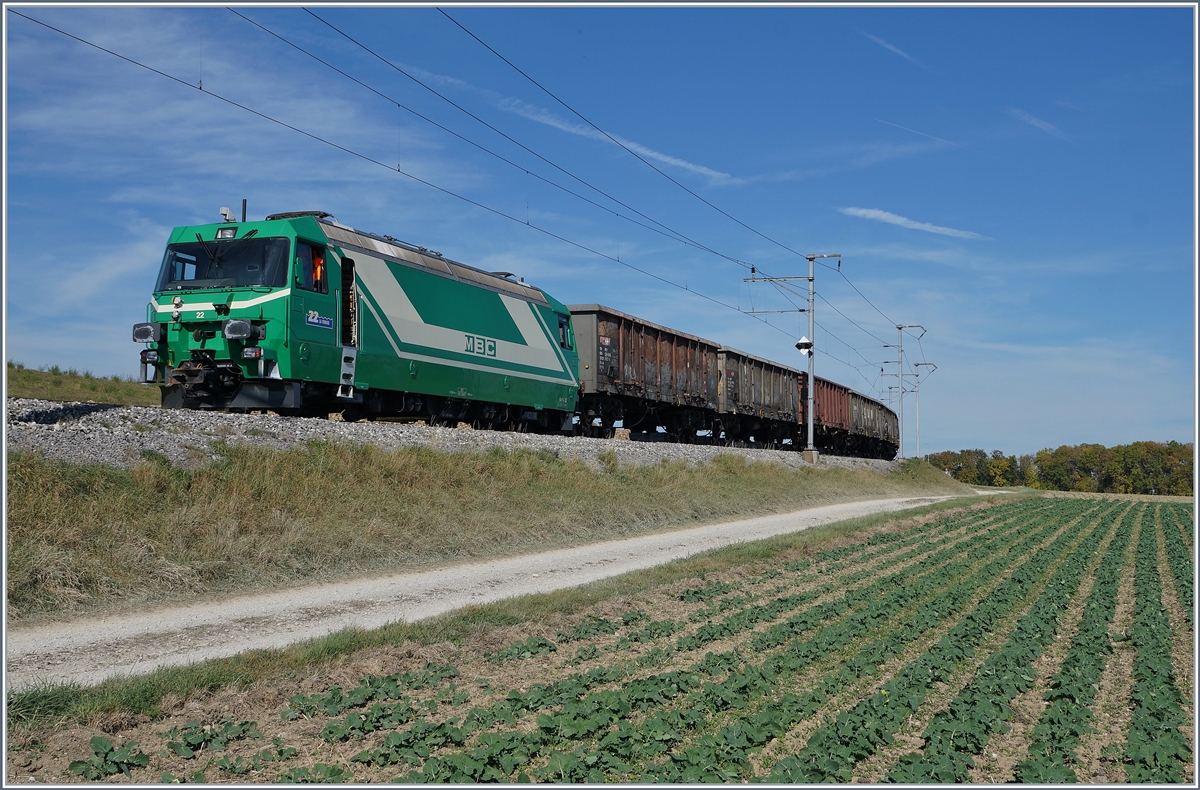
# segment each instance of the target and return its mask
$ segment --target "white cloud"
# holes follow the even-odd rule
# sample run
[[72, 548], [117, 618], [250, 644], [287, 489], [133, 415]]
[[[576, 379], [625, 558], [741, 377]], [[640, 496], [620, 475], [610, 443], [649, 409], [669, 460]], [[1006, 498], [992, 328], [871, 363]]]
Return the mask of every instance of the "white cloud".
[[708, 178], [712, 184], [735, 184], [743, 181], [734, 176], [660, 152], [635, 142], [620, 137], [614, 134], [605, 134], [592, 127], [573, 123], [565, 120], [546, 109], [538, 107], [513, 98], [504, 98], [499, 104], [500, 108], [530, 120], [576, 135], [603, 142], [621, 145], [642, 157], [652, 159], [690, 173]]
[[897, 124], [877, 118], [876, 117], [875, 121], [885, 124], [922, 136], [926, 137], [935, 141], [949, 145], [956, 145], [956, 144], [938, 137]]
[[862, 31], [862, 35], [882, 47], [889, 50], [914, 63], [920, 63], [917, 59], [883, 39]]
[[911, 229], [960, 238], [988, 240], [991, 238], [977, 233], [915, 221], [893, 213], [877, 209], [871, 209], [851, 207], [835, 209], [846, 215], [879, 221]]
[[1009, 108], [1008, 111], [1012, 116], [1023, 122], [1061, 139], [1068, 139], [1066, 135], [1053, 124], [1037, 117], [1023, 110], [1015, 108]]
[[881, 38], [862, 31], [858, 31], [866, 38], [880, 46], [898, 55], [912, 63], [928, 71], [933, 72], [933, 69], [921, 61], [887, 41]]

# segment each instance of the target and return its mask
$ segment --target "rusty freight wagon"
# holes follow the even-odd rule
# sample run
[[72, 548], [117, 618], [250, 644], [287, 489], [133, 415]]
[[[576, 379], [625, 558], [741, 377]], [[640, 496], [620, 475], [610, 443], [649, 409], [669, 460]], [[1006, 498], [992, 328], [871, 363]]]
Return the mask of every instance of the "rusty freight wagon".
[[578, 350], [581, 391], [578, 411], [585, 434], [611, 437], [616, 420], [633, 432], [655, 433], [660, 425], [671, 441], [694, 441], [697, 431], [711, 430], [718, 397], [718, 343], [678, 331], [597, 304], [569, 305]]
[[[883, 404], [835, 382], [817, 377], [814, 394], [814, 443], [824, 451], [832, 454], [892, 458], [898, 446], [898, 423], [895, 413]], [[805, 422], [808, 396], [807, 384], [808, 373], [802, 373], [799, 382], [801, 424]]]
[[800, 371], [727, 347], [722, 347], [719, 352], [718, 363], [720, 379], [717, 411], [718, 435], [723, 434], [726, 441], [739, 442], [752, 441], [759, 446], [779, 446], [786, 440], [795, 440], [799, 418], [797, 377]]
[[851, 390], [849, 394], [850, 418], [850, 430], [844, 449], [846, 454], [884, 458], [889, 459], [894, 458], [899, 446], [899, 428], [897, 414], [884, 404]]

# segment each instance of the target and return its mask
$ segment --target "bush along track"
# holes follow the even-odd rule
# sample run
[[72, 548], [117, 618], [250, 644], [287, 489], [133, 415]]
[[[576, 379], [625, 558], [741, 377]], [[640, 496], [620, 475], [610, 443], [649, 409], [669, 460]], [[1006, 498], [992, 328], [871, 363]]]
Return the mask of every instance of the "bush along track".
[[[1065, 611], [1097, 549], [1112, 526], [1111, 513], [1109, 518], [1101, 519], [1055, 572], [1029, 610], [1016, 624], [1011, 636], [1001, 649], [989, 657], [976, 672], [974, 677], [950, 703], [948, 709], [934, 716], [922, 735], [925, 741], [924, 751], [904, 754], [887, 776], [887, 781], [909, 783], [946, 782], [967, 782], [974, 763], [970, 756], [980, 754], [994, 733], [1007, 731], [1012, 712], [1010, 704], [1013, 698], [1032, 687], [1036, 679], [1030, 674], [1032, 664], [1056, 635], [1060, 613]], [[1022, 601], [1034, 587], [1034, 579], [1029, 579], [1017, 599]]]
[[1186, 738], [1178, 728], [1186, 723], [1181, 705], [1183, 700], [1176, 684], [1171, 659], [1171, 631], [1166, 611], [1162, 604], [1158, 562], [1158, 548], [1155, 529], [1144, 524], [1138, 543], [1134, 576], [1135, 598], [1135, 616], [1130, 636], [1136, 651], [1133, 667], [1132, 701], [1134, 705], [1125, 752], [1126, 772], [1130, 782], [1170, 783], [1182, 781], [1185, 762], [1191, 761], [1191, 752]]
[[1047, 705], [1031, 733], [1032, 741], [1028, 749], [1029, 757], [1014, 768], [1016, 781], [1026, 783], [1059, 783], [1080, 781], [1072, 767], [1077, 761], [1075, 751], [1083, 734], [1094, 731], [1089, 725], [1093, 717], [1091, 710], [1112, 644], [1109, 629], [1115, 612], [1122, 569], [1132, 530], [1132, 510], [1124, 518], [1105, 555], [1095, 572], [1095, 580], [1067, 655], [1051, 682], [1045, 697]]
[[[960, 664], [970, 659], [995, 626], [1024, 601], [1050, 567], [1068, 550], [1077, 558], [1103, 529], [1103, 522], [1092, 527], [1080, 544], [1080, 531], [1089, 526], [1081, 519], [1071, 528], [1062, 532], [1053, 542], [1036, 552], [997, 586], [923, 655], [902, 668], [874, 694], [820, 727], [799, 754], [782, 760], [774, 766], [770, 779], [779, 782], [803, 782], [850, 781], [855, 764], [892, 742], [894, 734], [909, 716], [919, 710], [932, 686], [951, 678]], [[1002, 558], [989, 566], [992, 576], [1005, 569], [1010, 561]], [[949, 614], [955, 614], [972, 598], [965, 595], [956, 608], [951, 604]]]

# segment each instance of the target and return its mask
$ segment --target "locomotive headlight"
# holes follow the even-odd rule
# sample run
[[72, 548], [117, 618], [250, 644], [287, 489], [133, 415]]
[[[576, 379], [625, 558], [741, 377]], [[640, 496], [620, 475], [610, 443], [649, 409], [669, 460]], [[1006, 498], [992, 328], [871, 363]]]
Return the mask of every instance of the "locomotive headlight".
[[143, 343], [159, 342], [162, 338], [162, 325], [157, 323], [141, 323], [133, 325], [132, 336], [134, 342]]
[[217, 239], [231, 239], [235, 237], [236, 231], [236, 227], [229, 227], [225, 228], [218, 228], [216, 236]]
[[181, 316], [181, 314], [179, 310], [176, 310], [171, 313], [172, 320], [179, 323]]
[[257, 337], [257, 332], [255, 327], [248, 320], [236, 319], [231, 319], [222, 322], [222, 335], [225, 339], [234, 340], [244, 340], [253, 337]]
[[263, 350], [260, 346], [245, 347], [242, 352], [242, 357], [245, 359], [261, 359]]
[[140, 355], [140, 359], [143, 364], [148, 363], [156, 363], [158, 360], [158, 351], [154, 350], [143, 350]]

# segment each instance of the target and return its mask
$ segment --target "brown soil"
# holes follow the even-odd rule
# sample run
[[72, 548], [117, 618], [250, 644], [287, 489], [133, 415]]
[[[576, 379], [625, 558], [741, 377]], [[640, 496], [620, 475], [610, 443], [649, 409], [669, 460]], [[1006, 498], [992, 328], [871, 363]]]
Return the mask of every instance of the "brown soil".
[[1016, 765], [1028, 757], [1028, 749], [1032, 741], [1031, 731], [1040, 719], [1047, 705], [1045, 697], [1053, 677], [1059, 670], [1069, 651], [1095, 580], [1095, 571], [1107, 551], [1119, 525], [1115, 522], [1098, 547], [1069, 606], [1059, 619], [1059, 629], [1054, 640], [1033, 664], [1035, 682], [1032, 688], [1016, 697], [1012, 702], [1013, 718], [1008, 732], [993, 736], [983, 754], [975, 758], [975, 767], [971, 772], [971, 783], [1008, 783], [1013, 781]]
[[[536, 634], [558, 642], [558, 633], [591, 616], [620, 620], [622, 614], [639, 609], [651, 620], [685, 620], [691, 608], [678, 599], [683, 590], [721, 580], [742, 586], [741, 593], [769, 594], [786, 581], [797, 583], [790, 591], [826, 584], [862, 567], [858, 566], [833, 574], [791, 573], [758, 585], [747, 583], [768, 568], [754, 564], [664, 586], [648, 594], [607, 600], [576, 617], [553, 617], [533, 626], [483, 627], [462, 645], [421, 646], [414, 644], [366, 651], [328, 663], [303, 677], [264, 682], [245, 690], [229, 689], [184, 700], [165, 700], [163, 717], [153, 721], [146, 717], [106, 716], [81, 724], [23, 732], [10, 741], [8, 781], [79, 781], [67, 771], [68, 762], [86, 757], [91, 736], [104, 733], [119, 745], [135, 740], [150, 759], [149, 766], [134, 773], [140, 781], [156, 781], [164, 772], [188, 777], [202, 769], [207, 781], [270, 781], [282, 769], [319, 762], [334, 763], [354, 771], [354, 781], [390, 781], [407, 770], [396, 766], [376, 769], [348, 761], [354, 754], [378, 742], [379, 735], [330, 745], [319, 736], [326, 719], [281, 722], [279, 715], [292, 695], [322, 693], [334, 686], [353, 689], [362, 677], [422, 669], [428, 661], [453, 664], [462, 674], [456, 689], [469, 695], [468, 701], [452, 707], [442, 704], [434, 718], [463, 715], [473, 705], [489, 705], [512, 688], [524, 690], [614, 661], [614, 653], [605, 651], [619, 636], [590, 640], [600, 651], [598, 658], [576, 665], [567, 664], [578, 643], [564, 642], [557, 653], [495, 664], [482, 656]], [[235, 741], [225, 753], [205, 753], [188, 761], [166, 751], [163, 733], [194, 721], [217, 725], [225, 719], [256, 721], [265, 738]], [[249, 758], [269, 746], [275, 736], [300, 754], [282, 766], [270, 762], [261, 774], [235, 777], [214, 766], [216, 761], [228, 755]], [[652, 649], [674, 644], [674, 636], [636, 644], [616, 655], [631, 662]], [[698, 658], [691, 654], [639, 672], [649, 674], [688, 665]], [[908, 531], [934, 520], [921, 516], [876, 531]], [[813, 549], [801, 549], [788, 556], [772, 558], [768, 566], [776, 568], [811, 554]], [[896, 551], [886, 547], [867, 564], [875, 566]], [[435, 692], [412, 692], [413, 699], [434, 699]], [[862, 534], [838, 542], [859, 542], [866, 536]]]
[[[873, 678], [865, 678], [830, 701], [821, 717], [807, 720], [751, 758], [756, 774], [762, 775], [778, 760], [802, 750], [815, 731], [823, 724], [854, 705], [863, 698], [873, 694], [909, 663], [927, 651], [955, 626], [958, 618], [951, 618], [908, 646], [897, 656], [880, 667], [879, 672]], [[897, 753], [890, 758], [877, 754], [856, 766], [853, 777], [855, 781], [877, 782], [883, 776], [873, 777], [881, 764], [886, 763], [889, 767]], [[970, 611], [1008, 577], [1007, 572], [975, 595], [963, 611]], [[1065, 525], [1036, 548], [1013, 560], [1014, 567], [1041, 547], [1052, 541], [1071, 525]], [[1009, 521], [997, 527], [1004, 530], [1014, 522]], [[894, 744], [883, 752], [891, 753]]]
[[[1186, 723], [1180, 729], [1187, 739], [1193, 755], [1195, 751], [1195, 733], [1192, 725], [1195, 706], [1195, 676], [1193, 652], [1194, 634], [1188, 623], [1187, 614], [1178, 602], [1175, 580], [1166, 556], [1163, 530], [1175, 527], [1162, 524], [1160, 508], [1155, 508], [1155, 523], [1157, 528], [1159, 573], [1162, 584], [1162, 603], [1167, 613], [1173, 636], [1171, 655], [1176, 684], [1184, 699], [1183, 707]], [[1184, 782], [1190, 784], [1194, 777], [1194, 763], [1187, 763], [1184, 769]]]
[[1081, 782], [1106, 784], [1125, 783], [1127, 779], [1122, 761], [1124, 741], [1131, 719], [1132, 666], [1136, 650], [1126, 637], [1134, 620], [1134, 599], [1133, 576], [1137, 544], [1144, 520], [1139, 520], [1132, 530], [1128, 549], [1125, 556], [1125, 568], [1118, 588], [1117, 603], [1109, 633], [1113, 639], [1113, 651], [1106, 664], [1092, 708], [1094, 732], [1083, 735], [1075, 753], [1080, 761], [1075, 771]]
[[[912, 715], [894, 736], [894, 742], [857, 765], [853, 775], [855, 782], [880, 783], [899, 759], [906, 753], [923, 750], [925, 740], [921, 735], [935, 716], [946, 710], [962, 689], [974, 679], [976, 673], [993, 652], [1004, 645], [1012, 628], [1031, 609], [1054, 570], [1067, 557], [1065, 552], [1063, 557], [1046, 572], [1043, 582], [1035, 586], [1024, 605], [997, 624], [995, 630], [976, 650], [975, 655], [960, 668], [950, 680], [935, 685], [916, 714]], [[1065, 531], [1087, 516], [1086, 514], [1064, 526], [1021, 558], [1022, 561], [1053, 541]], [[1011, 569], [972, 602], [972, 608], [1011, 575]], [[939, 638], [953, 626], [947, 624], [939, 633]], [[1015, 561], [1010, 568], [1015, 569], [1020, 563]]]

